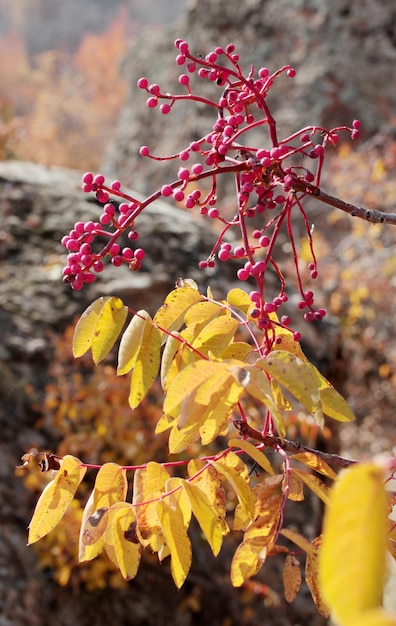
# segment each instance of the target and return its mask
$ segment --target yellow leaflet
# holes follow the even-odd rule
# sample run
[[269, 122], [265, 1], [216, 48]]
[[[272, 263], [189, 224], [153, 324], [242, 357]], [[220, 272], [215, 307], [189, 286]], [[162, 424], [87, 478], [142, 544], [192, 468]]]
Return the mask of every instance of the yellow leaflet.
[[[127, 493], [127, 486], [126, 471], [118, 465], [114, 463], [107, 463], [100, 468], [96, 478], [94, 488], [84, 509], [79, 541], [79, 561], [89, 561], [96, 557], [102, 550], [104, 546], [104, 532], [106, 527], [103, 523], [100, 527], [100, 532], [92, 533], [92, 526], [91, 519], [99, 509], [107, 509], [117, 502], [124, 501]], [[108, 519], [106, 515], [105, 521], [107, 525]]]
[[267, 406], [270, 412], [280, 437], [283, 441], [286, 431], [282, 416], [274, 399], [271, 386], [265, 373], [260, 369], [262, 360], [258, 360], [259, 367], [252, 365], [245, 365], [240, 368], [232, 367], [233, 374], [247, 392], [252, 396]]
[[300, 501], [304, 500], [304, 484], [302, 480], [299, 476], [295, 474], [293, 467], [288, 475], [288, 476], [284, 475], [283, 488], [285, 495], [286, 493], [286, 488], [288, 488], [287, 496], [289, 500], [296, 501]]
[[202, 301], [193, 305], [185, 314], [185, 323], [194, 333], [195, 336], [201, 331], [203, 327], [217, 317], [226, 315], [230, 317], [230, 312], [226, 309], [225, 309], [215, 302]]
[[188, 497], [193, 513], [197, 520], [215, 556], [219, 553], [222, 544], [223, 528], [223, 524], [221, 519], [213, 508], [204, 492], [196, 485], [187, 481], [183, 481], [183, 487]]
[[163, 413], [156, 425], [155, 430], [155, 434], [159, 434], [166, 431], [167, 430], [173, 426], [177, 420], [171, 416], [164, 414]]
[[319, 478], [312, 474], [304, 470], [299, 470], [293, 467], [293, 471], [296, 476], [300, 477], [307, 486], [326, 504], [328, 504], [329, 498], [329, 489]]
[[285, 396], [280, 386], [277, 381], [272, 377], [270, 383], [272, 393], [275, 403], [277, 407], [280, 411], [292, 411], [292, 406], [288, 399]]
[[74, 330], [73, 343], [73, 356], [76, 358], [80, 357], [88, 351], [92, 347], [92, 343], [99, 315], [105, 304], [110, 300], [110, 296], [106, 297], [101, 297], [93, 302], [84, 312], [81, 316]]
[[257, 361], [257, 365], [272, 376], [290, 392], [312, 415], [319, 426], [323, 426], [324, 419], [317, 378], [315, 374], [315, 368], [308, 362], [286, 351], [275, 350], [265, 359], [261, 359]]
[[281, 508], [283, 497], [281, 494], [275, 494], [269, 498], [266, 504], [266, 508], [262, 510], [261, 514], [258, 517], [246, 530], [243, 541], [255, 538], [265, 539], [265, 545], [267, 545], [275, 536], [277, 530], [280, 517]]
[[156, 511], [156, 500], [161, 497], [165, 489], [165, 485], [170, 476], [166, 469], [161, 465], [155, 462], [149, 462], [145, 469], [136, 470], [134, 475], [133, 496], [133, 504], [135, 505], [144, 502], [150, 502], [149, 504], [143, 505], [136, 508], [137, 514], [137, 524], [143, 546], [149, 546], [154, 550], [157, 543], [155, 538], [156, 534], [160, 532], [159, 522]]
[[177, 350], [171, 363], [166, 375], [166, 385], [163, 387], [164, 391], [168, 392], [176, 377], [183, 369], [193, 362], [199, 360], [200, 356], [193, 351], [190, 347], [191, 342], [193, 338], [193, 333], [188, 329], [184, 329], [180, 334], [182, 340], [179, 344], [179, 350]]
[[343, 624], [349, 624], [350, 619], [370, 609], [374, 609], [381, 606], [385, 573], [388, 505], [386, 492], [383, 484], [384, 476], [382, 469], [373, 463], [363, 463], [351, 467], [343, 472], [331, 492], [330, 501], [325, 513], [322, 545], [319, 556], [320, 579], [321, 589], [325, 600], [338, 620]]
[[249, 355], [253, 353], [251, 345], [247, 343], [243, 342], [233, 342], [228, 345], [218, 356], [219, 359], [224, 360], [235, 359], [243, 362], [247, 361]]
[[291, 529], [282, 528], [279, 533], [281, 534], [294, 543], [304, 551], [308, 554], [314, 554], [317, 550], [315, 546], [299, 533]]
[[171, 570], [173, 579], [178, 589], [183, 585], [191, 566], [192, 557], [191, 544], [185, 527], [183, 521], [183, 517], [181, 513], [178, 509], [174, 509], [164, 500], [157, 502], [156, 510], [161, 527], [171, 554]]
[[231, 562], [231, 582], [234, 587], [240, 587], [248, 580], [258, 572], [265, 560], [267, 555], [267, 547], [264, 540], [263, 542], [260, 538], [255, 538], [248, 541], [243, 541], [238, 547]]
[[345, 400], [333, 387], [329, 386], [328, 387], [320, 389], [320, 397], [324, 413], [333, 419], [341, 422], [352, 421], [355, 419], [354, 413]]
[[182, 401], [191, 394], [205, 381], [212, 375], [218, 373], [222, 368], [222, 364], [217, 362], [200, 360], [190, 364], [181, 371], [175, 378], [166, 395], [163, 407], [165, 413], [173, 417], [178, 418]]
[[102, 308], [98, 316], [92, 340], [92, 357], [95, 364], [97, 364], [106, 357], [112, 348], [120, 333], [124, 325], [128, 312], [128, 307], [124, 305], [121, 299], [117, 297], [111, 297]]
[[[306, 582], [316, 606], [320, 614], [327, 618], [330, 614], [329, 608], [325, 603], [323, 598], [321, 585], [319, 583], [319, 570], [318, 547], [321, 543], [321, 537], [317, 537], [313, 542], [314, 550], [307, 554], [305, 570], [305, 578]], [[343, 593], [345, 594], [346, 590], [344, 589]], [[343, 565], [344, 561], [341, 562]]]
[[396, 626], [396, 615], [387, 613], [381, 608], [376, 608], [360, 613], [352, 618], [345, 622], [345, 626]]
[[129, 580], [133, 579], [137, 573], [141, 556], [141, 547], [136, 534], [136, 516], [133, 506], [127, 505], [113, 509], [115, 510], [110, 510], [110, 521], [106, 530], [105, 539], [105, 550], [113, 556], [115, 565], [119, 568], [124, 579]]
[[190, 481], [204, 493], [209, 501], [212, 508], [216, 513], [221, 524], [223, 536], [230, 531], [225, 521], [226, 511], [226, 499], [224, 490], [222, 486], [222, 480], [221, 476], [212, 465], [198, 459], [194, 459], [189, 462], [187, 469]]
[[210, 352], [217, 356], [221, 353], [232, 340], [239, 326], [239, 322], [235, 319], [231, 317], [222, 316], [214, 319], [207, 324], [192, 341], [192, 346], [200, 352], [207, 356]]
[[302, 350], [300, 344], [294, 340], [293, 335], [293, 331], [279, 326], [275, 326], [275, 332], [277, 340], [276, 344], [278, 350], [287, 351], [293, 353], [297, 357], [303, 360], [307, 361], [307, 357]]
[[145, 310], [139, 310], [133, 317], [123, 334], [120, 343], [118, 354], [118, 361], [117, 374], [122, 375], [127, 373], [135, 366], [141, 347], [145, 325], [145, 320], [150, 316]]
[[252, 460], [253, 460], [270, 475], [274, 475], [275, 473], [269, 461], [265, 455], [252, 444], [246, 440], [238, 439], [232, 439], [228, 442], [228, 446], [231, 447], [239, 448], [248, 454]]
[[247, 292], [239, 288], [234, 288], [229, 291], [227, 295], [227, 303], [233, 307], [237, 308], [241, 311], [246, 315], [247, 315], [249, 309], [253, 305]]
[[203, 300], [203, 297], [198, 290], [189, 286], [185, 286], [171, 291], [166, 298], [164, 304], [157, 312], [154, 318], [154, 322], [167, 331], [171, 332], [180, 330], [184, 323], [184, 317], [188, 309], [194, 304]]
[[167, 375], [171, 366], [173, 360], [177, 351], [181, 349], [184, 343], [180, 339], [181, 335], [176, 330], [173, 334], [168, 336], [163, 352], [161, 362], [161, 385], [164, 390], [168, 389], [167, 388], [166, 381]]
[[290, 458], [298, 461], [333, 480], [336, 480], [337, 476], [333, 469], [329, 465], [316, 455], [313, 453], [307, 452], [292, 455]]
[[254, 495], [246, 479], [239, 474], [234, 468], [227, 466], [223, 459], [219, 459], [218, 461], [210, 461], [218, 472], [230, 483], [237, 497], [239, 502], [244, 509], [247, 516], [253, 519], [255, 506], [255, 500]]
[[302, 579], [301, 570], [301, 566], [297, 558], [292, 555], [288, 554], [286, 557], [283, 572], [284, 595], [287, 602], [291, 603], [295, 598], [300, 590]]
[[[270, 476], [254, 486], [253, 491], [252, 489], [255, 499], [255, 509], [253, 519], [255, 519], [264, 514], [264, 513], [268, 508], [268, 502], [280, 485], [282, 481], [282, 475], [280, 474], [274, 476]], [[239, 503], [235, 509], [233, 527], [234, 530], [247, 530], [251, 522], [251, 518], [246, 513], [243, 507]]]
[[[218, 381], [218, 388], [207, 397], [209, 412], [205, 415], [205, 419], [200, 422], [199, 431], [203, 445], [207, 445], [213, 441], [220, 435], [226, 435], [228, 430], [228, 423], [231, 413], [238, 402], [243, 388], [238, 384], [230, 373], [226, 370]], [[205, 384], [197, 392], [197, 401], [203, 401], [202, 393], [205, 394]]]
[[166, 495], [167, 501], [172, 508], [177, 509], [181, 512], [185, 528], [188, 529], [191, 519], [192, 508], [187, 494], [184, 489], [185, 480], [179, 477], [170, 477], [165, 484], [165, 493], [163, 497]]
[[78, 458], [68, 455], [63, 458], [61, 466], [54, 479], [46, 486], [37, 503], [29, 526], [28, 544], [34, 543], [46, 535], [55, 528], [64, 515], [68, 506], [73, 499], [78, 487], [84, 476], [86, 471], [86, 467], [81, 467], [81, 462]]
[[132, 372], [129, 399], [129, 403], [132, 409], [138, 406], [149, 390], [159, 372], [161, 343], [161, 335], [159, 330], [152, 322], [151, 317], [147, 314], [139, 353], [134, 368]]

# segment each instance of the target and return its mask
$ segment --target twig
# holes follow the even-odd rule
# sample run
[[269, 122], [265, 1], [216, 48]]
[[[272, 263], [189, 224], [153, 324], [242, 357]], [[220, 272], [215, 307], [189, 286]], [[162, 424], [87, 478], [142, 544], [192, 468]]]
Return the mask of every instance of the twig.
[[297, 191], [305, 192], [315, 197], [319, 200], [329, 205], [339, 209], [347, 213], [353, 217], [358, 217], [364, 220], [375, 224], [378, 223], [388, 223], [396, 226], [396, 213], [389, 213], [374, 209], [368, 209], [348, 203], [336, 197], [330, 195], [320, 189], [320, 188], [297, 179], [297, 180], [293, 182], [293, 188]]
[[280, 448], [287, 452], [298, 453], [310, 452], [330, 465], [340, 468], [346, 468], [358, 462], [351, 459], [347, 459], [338, 455], [325, 452], [308, 447], [301, 443], [284, 439], [274, 435], [264, 435], [259, 431], [251, 427], [245, 422], [233, 422], [242, 436], [251, 438], [262, 443], [266, 446], [273, 448]]

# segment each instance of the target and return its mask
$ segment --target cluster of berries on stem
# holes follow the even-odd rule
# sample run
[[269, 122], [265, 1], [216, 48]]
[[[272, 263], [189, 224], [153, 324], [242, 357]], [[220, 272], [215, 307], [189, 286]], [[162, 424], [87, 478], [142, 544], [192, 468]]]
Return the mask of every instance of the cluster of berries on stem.
[[[86, 173], [83, 178], [83, 191], [94, 194], [104, 209], [97, 222], [78, 222], [62, 242], [69, 252], [64, 278], [75, 290], [93, 281], [97, 273], [103, 271], [103, 259], [108, 256], [114, 265], [127, 264], [133, 270], [139, 269], [145, 254], [142, 248], [122, 247], [117, 243], [122, 233], [126, 233], [132, 244], [139, 238], [134, 223], [143, 209], [159, 198], [171, 199], [188, 210], [194, 209], [221, 225], [220, 233], [207, 258], [201, 260], [200, 267], [204, 269], [233, 258], [241, 262], [236, 276], [240, 281], [254, 283], [254, 288], [250, 293], [252, 304], [249, 315], [260, 329], [272, 329], [274, 314], [287, 301], [286, 280], [275, 258], [274, 250], [281, 228], [286, 229], [295, 268], [297, 287], [301, 297], [298, 305], [307, 321], [321, 320], [325, 314], [324, 309], [315, 308], [313, 291], [305, 289], [301, 278], [297, 244], [293, 230], [292, 216], [299, 213], [308, 239], [311, 258], [307, 267], [313, 281], [319, 274], [313, 244], [312, 229], [303, 205], [305, 197], [318, 195], [325, 153], [328, 145], [337, 146], [340, 132], [345, 131], [354, 139], [359, 136], [359, 120], [353, 120], [351, 127], [342, 126], [328, 130], [318, 126], [305, 127], [279, 140], [277, 125], [267, 102], [267, 95], [281, 74], [293, 79], [296, 70], [287, 65], [272, 73], [265, 67], [243, 73], [234, 45], [218, 46], [204, 57], [192, 53], [186, 40], [176, 39], [175, 44], [177, 50], [176, 65], [184, 70], [179, 76], [180, 93], [167, 93], [157, 84], [150, 84], [145, 76], [138, 80], [138, 87], [147, 93], [146, 107], [159, 110], [164, 116], [169, 115], [180, 101], [201, 103], [212, 109], [214, 114], [214, 124], [207, 134], [185, 146], [176, 154], [156, 157], [146, 144], [139, 149], [141, 157], [159, 161], [177, 161], [177, 176], [143, 201], [138, 201], [122, 190], [119, 180], [107, 184], [103, 175]], [[235, 214], [231, 219], [224, 214], [217, 197], [217, 182], [220, 175], [234, 178], [236, 193]], [[192, 78], [211, 82], [218, 96], [213, 100], [194, 92], [191, 86]], [[267, 295], [265, 278], [269, 267], [279, 278], [279, 293], [270, 299]], [[282, 315], [278, 324], [289, 327], [290, 319]]]

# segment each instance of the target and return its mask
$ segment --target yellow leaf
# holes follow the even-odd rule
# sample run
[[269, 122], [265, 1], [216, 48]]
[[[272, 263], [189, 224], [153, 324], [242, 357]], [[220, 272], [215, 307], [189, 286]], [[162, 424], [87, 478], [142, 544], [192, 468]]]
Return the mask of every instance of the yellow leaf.
[[315, 454], [308, 452], [293, 454], [290, 458], [296, 460], [300, 462], [331, 479], [334, 480], [337, 478], [337, 474], [334, 471], [328, 464]]
[[[318, 547], [321, 543], [321, 537], [317, 537], [312, 543], [314, 550], [308, 553], [307, 554], [305, 570], [305, 578], [306, 582], [319, 613], [326, 618], [330, 616], [330, 612], [329, 608], [325, 603], [322, 596], [322, 590], [319, 584], [319, 568]], [[345, 588], [343, 592], [345, 594]]]
[[77, 323], [74, 331], [73, 342], [73, 356], [76, 358], [80, 357], [88, 351], [92, 346], [92, 341], [94, 336], [99, 315], [105, 304], [110, 300], [110, 296], [106, 297], [101, 297], [93, 302], [84, 312]]
[[271, 352], [267, 358], [258, 360], [257, 365], [266, 372], [272, 376], [292, 394], [312, 415], [317, 423], [322, 427], [324, 421], [323, 414], [323, 410], [320, 397], [318, 381], [314, 371], [316, 368], [308, 362], [287, 351], [276, 350]]
[[192, 557], [191, 546], [183, 521], [183, 517], [181, 513], [178, 509], [173, 509], [164, 499], [157, 503], [156, 507], [157, 515], [171, 555], [171, 570], [173, 579], [178, 589], [183, 585], [191, 566]]
[[28, 544], [34, 543], [46, 535], [54, 529], [62, 518], [67, 508], [73, 499], [78, 487], [84, 476], [86, 471], [86, 467], [81, 467], [81, 461], [77, 458], [66, 454], [61, 463], [61, 466], [54, 479], [46, 486], [37, 503], [29, 527]]
[[184, 286], [171, 291], [166, 298], [164, 304], [157, 312], [154, 318], [154, 322], [160, 327], [170, 332], [177, 331], [184, 325], [184, 317], [188, 309], [194, 304], [204, 299], [197, 289], [188, 286]]
[[132, 409], [137, 407], [150, 389], [159, 371], [160, 362], [161, 336], [159, 329], [152, 323], [151, 317], [147, 314], [140, 348], [134, 368], [132, 372], [129, 399], [129, 403]]
[[95, 329], [92, 340], [92, 357], [95, 364], [97, 364], [106, 357], [112, 348], [120, 333], [124, 325], [128, 312], [128, 307], [124, 305], [121, 299], [117, 297], [111, 297], [106, 302], [100, 311], [97, 319]]
[[224, 348], [224, 349], [218, 356], [219, 359], [224, 360], [232, 359], [237, 360], [244, 362], [248, 359], [249, 355], [253, 353], [252, 347], [250, 344], [243, 342], [232, 342]]
[[187, 469], [190, 481], [194, 481], [194, 485], [198, 487], [206, 496], [209, 501], [212, 508], [215, 512], [221, 524], [223, 534], [227, 534], [229, 530], [228, 526], [225, 520], [227, 510], [226, 507], [226, 499], [224, 490], [222, 486], [222, 480], [221, 476], [212, 465], [198, 459], [194, 459], [189, 462]]
[[294, 468], [293, 467], [293, 471], [296, 476], [300, 477], [307, 486], [327, 505], [329, 501], [329, 488], [316, 476], [307, 471]]
[[234, 587], [240, 587], [248, 580], [258, 572], [265, 560], [267, 555], [267, 547], [259, 538], [255, 538], [249, 541], [245, 541], [240, 544], [237, 549], [232, 560], [231, 567], [231, 582]]
[[228, 442], [228, 446], [238, 448], [242, 450], [248, 454], [252, 460], [253, 460], [270, 475], [274, 475], [275, 473], [269, 461], [265, 455], [252, 444], [246, 440], [238, 439], [232, 439]]
[[302, 352], [301, 346], [293, 337], [293, 331], [286, 328], [280, 326], [276, 326], [275, 329], [276, 340], [277, 350], [287, 351], [292, 353], [297, 357], [303, 360], [307, 360], [307, 358], [303, 351]]
[[325, 512], [323, 538], [319, 559], [321, 589], [325, 600], [338, 620], [342, 623], [348, 624], [350, 619], [381, 605], [385, 573], [388, 505], [386, 492], [384, 486], [384, 474], [381, 468], [373, 463], [362, 463], [353, 466], [343, 472], [332, 490], [329, 504]]
[[136, 470], [134, 475], [133, 496], [133, 504], [135, 505], [146, 502], [150, 502], [137, 507], [137, 524], [143, 546], [150, 546], [154, 551], [155, 537], [160, 530], [159, 520], [156, 511], [156, 501], [162, 496], [165, 489], [165, 484], [170, 477], [168, 472], [162, 465], [155, 462], [149, 462], [145, 468]]
[[186, 326], [192, 329], [195, 335], [198, 335], [202, 328], [214, 319], [220, 316], [231, 315], [228, 311], [215, 302], [201, 301], [191, 306], [186, 313], [184, 319]]
[[387, 613], [381, 608], [375, 608], [363, 612], [345, 621], [345, 626], [396, 626], [396, 615]]
[[217, 461], [209, 461], [215, 468], [230, 484], [235, 492], [239, 502], [244, 509], [247, 515], [252, 519], [253, 519], [255, 507], [255, 498], [253, 493], [247, 480], [237, 472], [234, 468], [227, 465], [226, 459], [229, 454]]
[[286, 557], [283, 572], [284, 595], [287, 602], [291, 603], [295, 598], [300, 590], [302, 579], [301, 571], [301, 567], [299, 562], [297, 558], [292, 555], [288, 554]]
[[184, 487], [186, 481], [179, 477], [170, 477], [165, 484], [165, 492], [163, 497], [166, 496], [168, 504], [173, 508], [179, 510], [182, 516], [185, 528], [188, 529], [191, 519], [192, 509], [190, 501]]
[[166, 379], [173, 360], [177, 351], [184, 345], [180, 338], [181, 334], [174, 330], [173, 334], [168, 336], [163, 352], [161, 362], [161, 385], [164, 390], [167, 390]]
[[292, 501], [304, 501], [304, 490], [303, 488], [304, 484], [301, 478], [298, 475], [297, 476], [292, 468], [289, 474], [284, 476], [283, 486], [285, 495]]
[[105, 536], [105, 550], [110, 552], [115, 560], [115, 565], [118, 566], [124, 579], [129, 580], [133, 579], [137, 573], [141, 556], [141, 547], [136, 534], [136, 515], [134, 509], [131, 505], [126, 504], [121, 507], [117, 507], [113, 510], [110, 510], [110, 519]]
[[133, 317], [123, 334], [120, 343], [118, 354], [118, 360], [117, 375], [122, 375], [127, 373], [135, 367], [136, 363], [141, 347], [145, 325], [145, 321], [149, 316], [147, 312], [143, 310], [139, 310]]
[[[126, 471], [120, 466], [114, 463], [106, 463], [100, 469], [96, 478], [94, 488], [88, 501], [84, 509], [80, 533], [79, 546], [79, 562], [88, 561], [96, 557], [102, 550], [105, 544], [103, 533], [105, 529], [101, 526], [101, 533], [92, 533], [90, 519], [98, 509], [107, 509], [117, 502], [124, 501], [127, 493], [127, 486]], [[107, 515], [105, 519], [107, 525]]]
[[304, 551], [308, 554], [314, 554], [317, 550], [315, 546], [299, 533], [291, 529], [282, 528], [279, 533], [281, 534], [294, 543]]
[[252, 306], [252, 302], [247, 292], [239, 288], [234, 288], [229, 291], [227, 295], [227, 301], [229, 305], [238, 309], [247, 315], [248, 311]]
[[187, 481], [183, 481], [183, 488], [187, 494], [193, 513], [197, 520], [215, 556], [219, 553], [222, 544], [223, 530], [223, 526], [222, 521], [216, 513], [204, 492], [197, 486]]
[[232, 340], [239, 326], [239, 322], [234, 318], [225, 316], [223, 315], [214, 319], [207, 324], [202, 329], [192, 342], [193, 348], [206, 356], [211, 353], [217, 357], [226, 347]]
[[[236, 379], [250, 395], [266, 405], [270, 412], [282, 441], [286, 433], [286, 431], [282, 416], [274, 399], [271, 386], [267, 376], [260, 368], [253, 365], [245, 365], [242, 367], [232, 367], [231, 370]], [[258, 362], [260, 365], [263, 360], [261, 359]]]
[[341, 422], [352, 421], [355, 419], [354, 413], [343, 397], [332, 387], [327, 387], [320, 390], [320, 397], [324, 413], [333, 419]]

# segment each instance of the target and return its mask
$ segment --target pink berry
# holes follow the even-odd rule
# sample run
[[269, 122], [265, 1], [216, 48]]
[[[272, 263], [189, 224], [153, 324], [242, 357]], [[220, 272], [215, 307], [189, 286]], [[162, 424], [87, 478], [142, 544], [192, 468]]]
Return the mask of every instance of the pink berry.
[[165, 115], [169, 113], [171, 110], [171, 106], [167, 103], [165, 103], [160, 106], [160, 112]]
[[172, 195], [173, 191], [172, 186], [168, 184], [166, 184], [161, 187], [161, 195], [165, 197]]
[[137, 84], [138, 88], [143, 89], [147, 89], [148, 85], [148, 81], [147, 78], [143, 77], [141, 77], [137, 82]]
[[155, 97], [151, 97], [147, 99], [146, 103], [147, 107], [151, 108], [155, 108], [156, 107], [158, 103], [158, 99]]
[[185, 198], [185, 195], [183, 191], [181, 190], [175, 190], [173, 193], [173, 197], [176, 202], [183, 202]]
[[143, 260], [145, 256], [145, 252], [143, 249], [139, 248], [137, 248], [134, 253], [134, 257], [139, 261], [141, 261]]
[[99, 186], [103, 185], [105, 181], [105, 177], [101, 174], [99, 174], [94, 177], [93, 182]]
[[188, 85], [190, 80], [189, 76], [185, 74], [181, 74], [179, 77], [179, 84], [182, 85]]
[[83, 175], [82, 179], [83, 183], [90, 184], [93, 182], [94, 178], [92, 173], [91, 172], [87, 172]]
[[244, 281], [248, 279], [249, 277], [249, 273], [245, 268], [241, 268], [237, 271], [237, 275], [238, 279]]
[[139, 151], [140, 156], [144, 157], [149, 155], [149, 150], [148, 146], [142, 146]]

